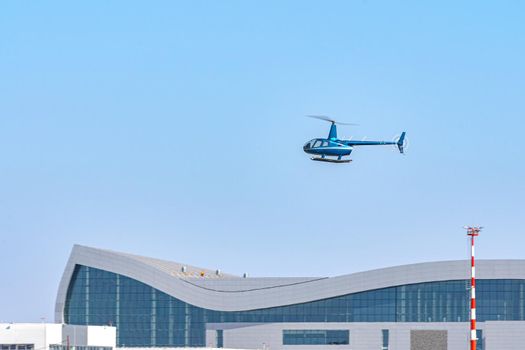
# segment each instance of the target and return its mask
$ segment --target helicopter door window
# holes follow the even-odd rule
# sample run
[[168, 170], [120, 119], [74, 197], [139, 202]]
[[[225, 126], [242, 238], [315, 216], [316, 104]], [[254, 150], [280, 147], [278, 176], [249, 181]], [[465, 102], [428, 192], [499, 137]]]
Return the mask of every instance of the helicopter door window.
[[313, 144], [312, 148], [316, 148], [320, 146], [321, 145], [321, 141], [319, 140], [318, 140]]
[[328, 142], [327, 141], [323, 141], [322, 143], [322, 147], [327, 147], [328, 146]]

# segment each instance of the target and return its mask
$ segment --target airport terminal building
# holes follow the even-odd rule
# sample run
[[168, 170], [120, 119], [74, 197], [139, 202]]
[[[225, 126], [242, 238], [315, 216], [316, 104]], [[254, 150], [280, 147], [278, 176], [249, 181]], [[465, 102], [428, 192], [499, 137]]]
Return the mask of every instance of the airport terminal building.
[[[432, 262], [386, 268], [336, 277], [296, 278], [247, 278], [162, 260], [75, 245], [66, 267], [59, 287], [55, 309], [57, 322], [75, 325], [111, 325], [117, 327], [117, 347], [216, 347], [254, 349], [319, 349], [324, 348], [362, 350], [375, 349], [379, 350], [440, 349], [456, 350], [469, 348], [469, 261]], [[478, 349], [492, 350], [523, 349], [525, 344], [525, 260], [478, 260], [477, 265], [477, 288]]]

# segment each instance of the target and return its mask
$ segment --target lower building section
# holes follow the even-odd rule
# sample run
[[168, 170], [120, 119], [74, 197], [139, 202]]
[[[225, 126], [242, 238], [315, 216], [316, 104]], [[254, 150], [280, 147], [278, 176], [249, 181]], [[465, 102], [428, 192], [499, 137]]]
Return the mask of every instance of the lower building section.
[[0, 326], [0, 350], [113, 350], [116, 345], [116, 328], [107, 326], [77, 326], [61, 324], [31, 323], [2, 323]]
[[[363, 350], [377, 349], [386, 350], [466, 350], [469, 345], [469, 323], [465, 322], [435, 323], [393, 323], [334, 323], [330, 324], [322, 323], [274, 323], [270, 324], [236, 323], [208, 324], [206, 332], [207, 347], [214, 347], [275, 350], [273, 349], [340, 349]], [[523, 349], [523, 341], [522, 336], [525, 332], [525, 321], [490, 321], [479, 324], [477, 350], [511, 350]]]

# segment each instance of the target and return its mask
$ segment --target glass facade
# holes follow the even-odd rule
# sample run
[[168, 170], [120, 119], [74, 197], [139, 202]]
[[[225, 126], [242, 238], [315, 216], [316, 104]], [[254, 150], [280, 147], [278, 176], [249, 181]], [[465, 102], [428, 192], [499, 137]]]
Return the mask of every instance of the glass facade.
[[349, 330], [283, 330], [283, 345], [349, 345]]
[[[85, 266], [76, 266], [68, 291], [64, 311], [65, 322], [69, 324], [88, 325], [117, 325], [117, 346], [205, 346], [205, 335], [206, 323], [241, 322], [245, 323], [286, 322], [466, 322], [469, 318], [469, 281], [461, 280], [412, 284], [350, 294], [328, 299], [293, 305], [238, 312], [224, 312], [205, 309], [188, 304], [141, 282], [124, 276]], [[525, 280], [477, 280], [477, 319], [482, 322], [488, 320], [525, 320]]]

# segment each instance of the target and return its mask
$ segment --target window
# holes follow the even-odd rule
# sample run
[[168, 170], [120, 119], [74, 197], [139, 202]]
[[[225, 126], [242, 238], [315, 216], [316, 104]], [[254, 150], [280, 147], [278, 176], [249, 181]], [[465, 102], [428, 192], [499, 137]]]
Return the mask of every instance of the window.
[[476, 350], [482, 350], [484, 349], [483, 345], [483, 335], [482, 330], [476, 330], [477, 343], [476, 344]]
[[49, 347], [50, 350], [112, 350], [113, 348], [112, 347], [94, 346], [69, 346], [69, 349], [67, 345], [59, 344], [50, 344]]
[[382, 350], [388, 350], [389, 348], [389, 330], [387, 329], [383, 329], [382, 332]]
[[316, 140], [312, 147], [312, 148], [316, 148], [320, 146], [321, 145], [321, 141], [320, 140]]
[[349, 330], [283, 330], [283, 345], [349, 345]]
[[322, 143], [322, 147], [327, 147], [328, 146], [328, 142], [327, 141], [323, 141]]
[[223, 335], [223, 330], [217, 330], [216, 333], [217, 344], [217, 348], [223, 348], [224, 344]]
[[33, 350], [34, 348], [34, 344], [0, 344], [0, 349], [3, 350]]

